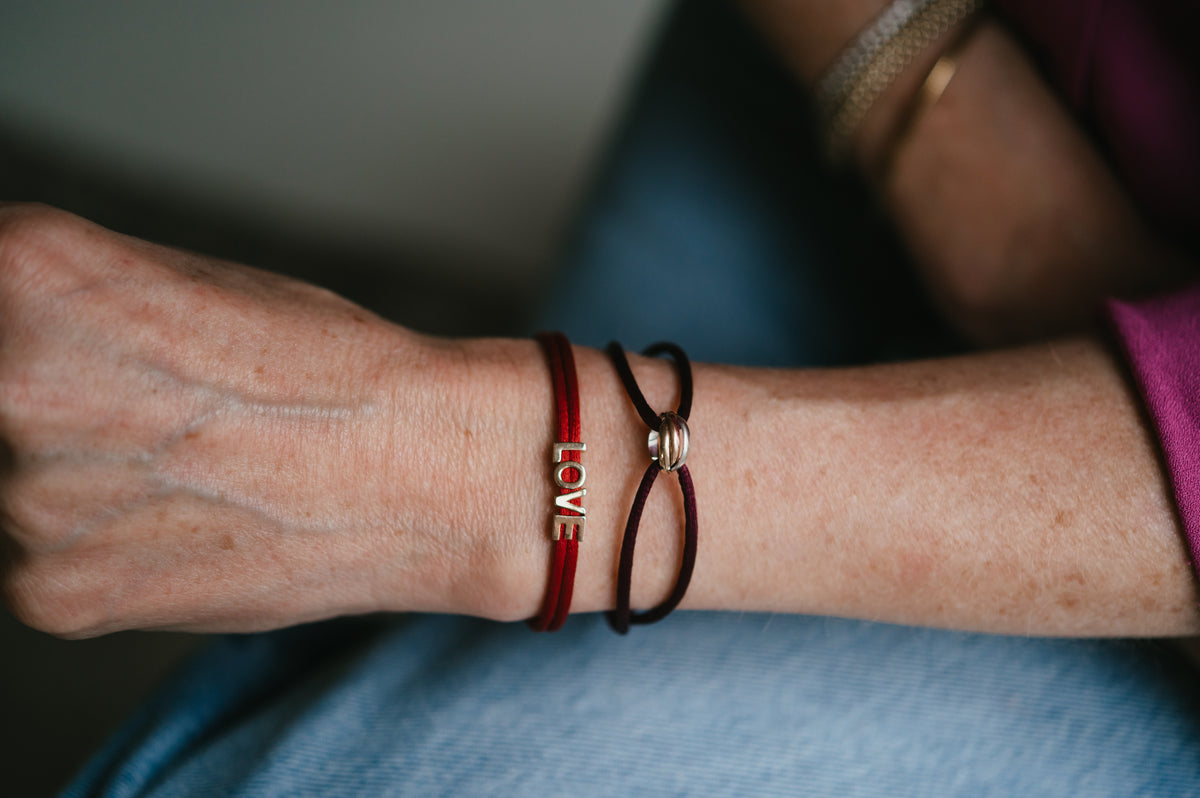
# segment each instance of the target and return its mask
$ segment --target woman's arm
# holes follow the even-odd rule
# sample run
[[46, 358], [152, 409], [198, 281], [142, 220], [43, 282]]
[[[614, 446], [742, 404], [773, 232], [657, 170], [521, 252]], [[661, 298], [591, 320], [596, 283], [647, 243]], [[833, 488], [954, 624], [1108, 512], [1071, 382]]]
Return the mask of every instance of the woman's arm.
[[[353, 611], [424, 610], [516, 619], [535, 614], [548, 576], [552, 402], [548, 371], [535, 344], [521, 341], [442, 341], [415, 336], [321, 290], [269, 274], [138, 242], [46, 208], [0, 208], [0, 435], [5, 447], [0, 493], [6, 554], [1, 580], [10, 607], [29, 624], [64, 635], [92, 635], [123, 628], [264, 629]], [[1158, 635], [1200, 631], [1196, 592], [1154, 447], [1118, 367], [1095, 341], [1076, 340], [1024, 350], [908, 365], [826, 372], [792, 372], [697, 365], [691, 467], [699, 497], [701, 548], [686, 607], [816, 613], [1023, 634]], [[589, 492], [574, 610], [612, 607], [619, 538], [645, 458], [645, 434], [609, 363], [597, 351], [578, 349]], [[649, 606], [665, 596], [676, 569], [681, 519], [676, 490], [654, 491], [642, 523], [634, 582], [634, 605]], [[666, 408], [678, 389], [669, 363], [634, 359], [634, 368], [653, 406]]]
[[[947, 318], [972, 339], [985, 343], [1025, 340], [1088, 327], [1103, 297], [1139, 294], [1175, 284], [1187, 271], [1179, 256], [1152, 235], [1099, 154], [1034, 69], [1026, 55], [1004, 26], [986, 20], [969, 35], [955, 76], [938, 103], [918, 116], [885, 175], [874, 171], [899, 118], [939, 54], [955, 34], [949, 34], [904, 72], [868, 115], [856, 143], [856, 158], [873, 180], [902, 233], [927, 284]], [[803, 84], [811, 85], [842, 48], [887, 5], [887, 0], [857, 0], [847, 3], [791, 2], [787, 0], [743, 0], [743, 5]]]
[[[1000, 353], [893, 366], [821, 372], [770, 371], [698, 365], [690, 466], [700, 501], [701, 553], [685, 607], [811, 613], [1017, 634], [1096, 635], [1186, 634], [1200, 630], [1196, 587], [1152, 440], [1117, 365], [1097, 341], [1078, 339]], [[520, 618], [535, 612], [544, 578], [546, 543], [538, 537], [551, 502], [546, 452], [549, 391], [538, 354], [528, 343], [473, 342], [464, 357], [498, 404], [462, 426], [492, 425], [498, 473], [514, 472], [509, 463], [526, 460], [525, 479], [491, 494], [485, 505], [504, 506], [510, 489], [519, 492], [518, 516], [501, 523], [491, 544], [508, 567], [509, 582], [490, 593], [522, 598], [498, 610], [502, 617]], [[646, 457], [642, 428], [604, 355], [580, 348], [578, 355], [588, 464], [588, 538], [582, 546], [575, 604], [577, 611], [611, 607], [620, 533]], [[635, 577], [634, 604], [649, 607], [667, 594], [677, 566], [682, 512], [676, 490], [659, 489], [643, 519]], [[634, 365], [653, 407], [672, 407], [677, 389], [669, 364], [642, 360]], [[519, 422], [526, 425], [515, 440], [504, 440]]]

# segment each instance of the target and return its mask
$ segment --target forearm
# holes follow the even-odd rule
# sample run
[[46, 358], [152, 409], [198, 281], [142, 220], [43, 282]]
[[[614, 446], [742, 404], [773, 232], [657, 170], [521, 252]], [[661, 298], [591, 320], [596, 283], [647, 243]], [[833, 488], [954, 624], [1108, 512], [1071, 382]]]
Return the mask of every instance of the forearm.
[[[1072, 341], [1025, 350], [914, 364], [827, 372], [767, 371], [697, 365], [691, 467], [700, 501], [701, 552], [685, 608], [811, 613], [1018, 634], [1109, 635], [1185, 634], [1200, 629], [1196, 590], [1153, 443], [1117, 366], [1097, 342]], [[551, 495], [549, 378], [533, 343], [487, 341], [464, 343], [461, 362], [472, 374], [467, 409], [451, 426], [463, 457], [445, 457], [454, 494], [446, 512], [490, 530], [473, 544], [473, 566], [451, 609], [510, 619], [535, 615], [546, 580]], [[612, 607], [620, 534], [646, 458], [643, 428], [602, 353], [577, 348], [588, 471], [588, 528], [581, 550], [574, 611]], [[667, 594], [677, 568], [682, 514], [677, 491], [661, 487], [651, 495], [639, 536], [633, 598], [635, 606], [649, 607]], [[669, 363], [635, 359], [634, 367], [653, 407], [670, 407], [677, 389]]]
[[[1098, 301], [1106, 296], [1137, 294], [1175, 284], [1184, 270], [1179, 257], [1149, 232], [1099, 154], [1046, 85], [1011, 34], [999, 24], [987, 20], [970, 34], [960, 55], [958, 70], [939, 102], [916, 117], [906, 136], [896, 140], [898, 123], [927, 72], [956, 33], [946, 34], [902, 73], [869, 112], [855, 140], [854, 157], [873, 182], [893, 216], [931, 292], [949, 320], [972, 339], [989, 343], [1027, 339], [1090, 326]], [[887, 5], [887, 0], [835, 4], [746, 0], [742, 3], [803, 84], [812, 85], [841, 49]], [[887, 170], [880, 170], [881, 159], [891, 151]]]
[[[534, 616], [547, 581], [551, 492], [551, 378], [533, 341], [429, 339], [396, 327], [331, 294], [277, 276], [135, 241], [46, 208], [0, 208], [0, 301], [8, 329], [0, 372], [0, 443], [6, 465], [0, 485], [0, 589], [11, 610], [32, 626], [70, 637], [131, 628], [248, 631], [373, 610], [456, 612], [511, 619]], [[700, 558], [684, 607], [817, 613], [996, 631], [1054, 634], [1180, 634], [1200, 629], [1195, 590], [1155, 450], [1119, 369], [1096, 342], [1078, 341], [952, 360], [837, 371], [776, 371], [697, 365], [690, 463], [700, 501]], [[588, 518], [573, 609], [587, 611], [612, 607], [620, 535], [646, 456], [644, 427], [602, 353], [577, 349], [584, 440], [588, 443]], [[674, 578], [680, 543], [679, 492], [663, 487], [651, 494], [639, 541], [632, 602], [641, 608], [659, 602]], [[672, 407], [678, 387], [669, 363], [633, 358], [633, 367], [653, 407]]]

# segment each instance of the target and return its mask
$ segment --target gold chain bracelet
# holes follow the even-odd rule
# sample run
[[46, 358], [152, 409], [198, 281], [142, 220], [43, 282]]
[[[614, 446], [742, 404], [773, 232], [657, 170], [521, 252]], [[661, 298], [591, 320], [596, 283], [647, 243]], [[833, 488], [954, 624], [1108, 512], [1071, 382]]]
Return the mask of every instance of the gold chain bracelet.
[[898, 32], [879, 48], [867, 67], [859, 72], [844, 92], [840, 103], [834, 108], [826, 109], [827, 146], [830, 156], [837, 160], [843, 160], [847, 155], [854, 137], [866, 116], [879, 98], [903, 71], [932, 44], [960, 23], [979, 11], [983, 5], [983, 0], [933, 0], [918, 10]]

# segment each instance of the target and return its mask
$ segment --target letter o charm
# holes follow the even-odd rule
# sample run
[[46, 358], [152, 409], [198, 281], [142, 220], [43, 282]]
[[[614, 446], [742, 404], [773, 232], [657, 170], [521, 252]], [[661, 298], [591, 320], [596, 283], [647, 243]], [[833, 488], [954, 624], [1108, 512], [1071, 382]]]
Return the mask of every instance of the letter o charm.
[[[557, 485], [561, 488], [569, 490], [573, 490], [579, 488], [585, 483], [586, 477], [586, 472], [582, 464], [574, 461], [565, 460], [556, 465], [554, 471], [554, 478]], [[563, 474], [569, 468], [577, 469], [577, 479], [570, 482], [564, 481]]]

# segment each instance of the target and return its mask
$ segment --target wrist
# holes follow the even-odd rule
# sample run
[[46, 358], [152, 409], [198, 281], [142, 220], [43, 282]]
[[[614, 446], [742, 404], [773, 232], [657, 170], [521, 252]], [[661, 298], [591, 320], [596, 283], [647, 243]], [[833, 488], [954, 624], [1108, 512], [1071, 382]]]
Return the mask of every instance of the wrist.
[[454, 613], [510, 620], [534, 615], [544, 580], [531, 572], [534, 552], [542, 553], [549, 522], [542, 511], [553, 503], [543, 472], [551, 437], [549, 376], [535, 342], [523, 340], [419, 338], [414, 349], [400, 348], [382, 372], [381, 386], [390, 408], [380, 438], [383, 476], [380, 516], [389, 520], [392, 567], [381, 571], [381, 609]]
[[[554, 504], [551, 451], [554, 435], [554, 399], [548, 367], [537, 343], [527, 340], [422, 340], [419, 373], [414, 380], [407, 367], [398, 367], [388, 381], [399, 386], [392, 401], [391, 473], [396, 474], [387, 500], [396, 528], [397, 567], [390, 572], [382, 608], [460, 613], [510, 621], [534, 617], [541, 606], [549, 573], [550, 527]], [[644, 428], [606, 357], [597, 350], [574, 346], [579, 381], [582, 439], [587, 445], [587, 528], [580, 546], [572, 613], [595, 611], [613, 607], [620, 540], [630, 503], [647, 461]], [[682, 515], [677, 495], [656, 491], [646, 509], [633, 598], [637, 608], [653, 605], [669, 591], [676, 572], [680, 545], [676, 531]], [[665, 408], [677, 400], [678, 387], [669, 362], [633, 357], [633, 367], [652, 406]]]
[[955, 59], [974, 59], [979, 28], [988, 24], [978, 18], [979, 12], [975, 12], [930, 42], [895, 78], [879, 96], [863, 119], [853, 141], [853, 156], [862, 171], [880, 182], [886, 180], [892, 157], [896, 149], [902, 146], [911, 126], [919, 122], [921, 114], [931, 109], [919, 109], [921, 88], [941, 57], [951, 51], [956, 51]]

